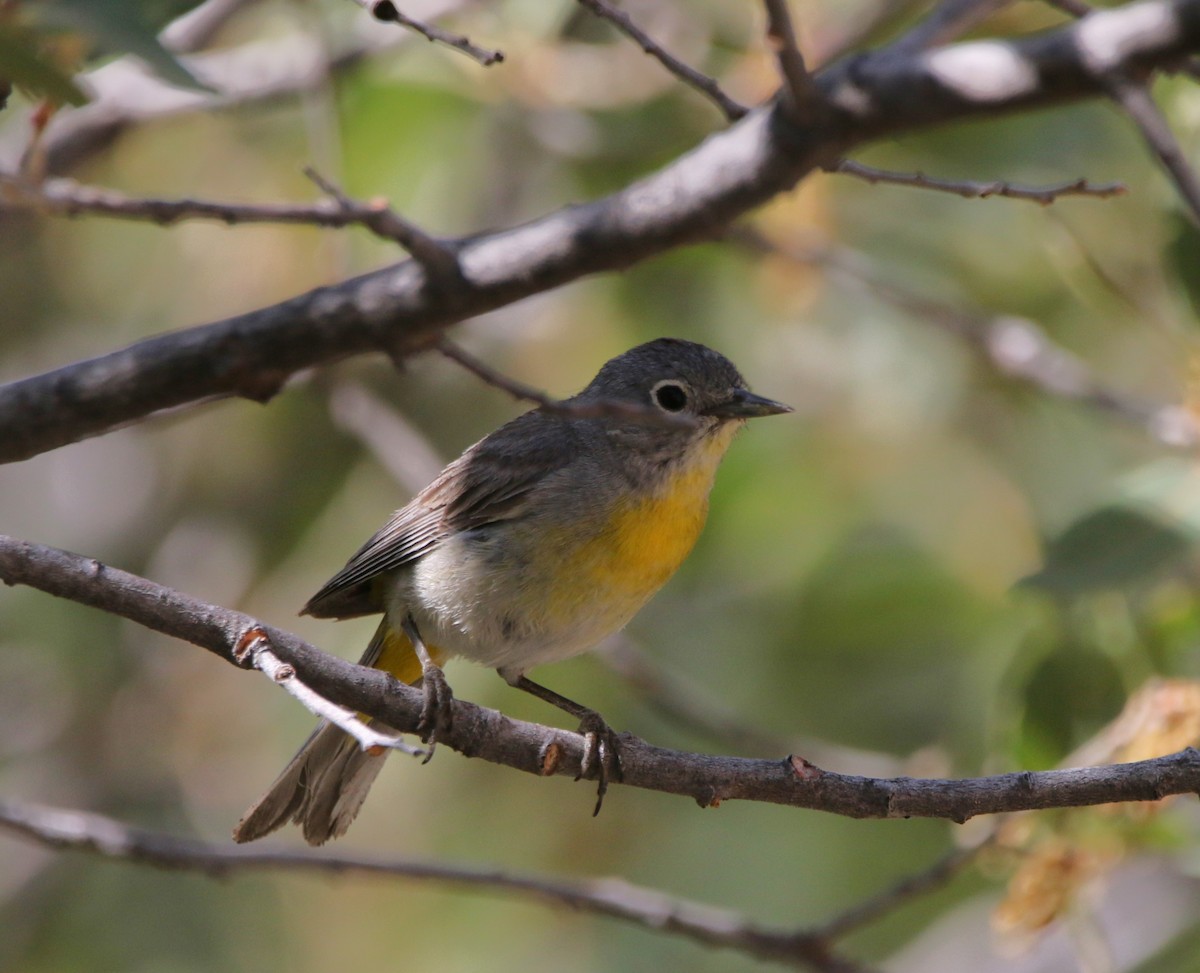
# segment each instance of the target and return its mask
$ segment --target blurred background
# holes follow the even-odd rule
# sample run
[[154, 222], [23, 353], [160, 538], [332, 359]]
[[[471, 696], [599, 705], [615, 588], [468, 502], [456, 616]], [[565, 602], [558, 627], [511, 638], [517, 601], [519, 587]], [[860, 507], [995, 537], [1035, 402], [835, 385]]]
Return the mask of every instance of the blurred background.
[[[690, 560], [608, 651], [538, 670], [536, 679], [601, 711], [613, 725], [665, 746], [775, 758], [793, 750], [834, 771], [951, 777], [1057, 765], [1079, 750], [1099, 761], [1171, 751], [1200, 740], [1197, 472], [1193, 458], [1144, 425], [1008, 375], [971, 335], [1023, 321], [1019, 335], [1065, 351], [1124, 402], [1190, 408], [1200, 241], [1133, 127], [1111, 106], [1093, 103], [902, 138], [855, 156], [874, 166], [960, 180], [1124, 182], [1129, 192], [1111, 199], [977, 200], [817, 173], [748, 223], [770, 250], [736, 241], [685, 248], [615, 275], [592, 278], [454, 327], [451, 336], [499, 370], [557, 396], [576, 392], [608, 357], [658, 335], [702, 340], [734, 359], [757, 392], [795, 404], [797, 414], [753, 425], [737, 440], [717, 480], [709, 524]], [[96, 106], [62, 110], [38, 151], [50, 171], [134, 195], [267, 202], [316, 199], [300, 168], [309, 163], [359, 199], [381, 196], [432, 233], [450, 236], [506, 226], [613, 191], [659, 167], [725, 124], [717, 109], [576, 3], [560, 0], [405, 5], [508, 56], [489, 69], [335, 0], [239, 2], [196, 64], [247, 86], [220, 106], [195, 91], [122, 128], [55, 140], [55, 127]], [[766, 926], [814, 928], [973, 840], [992, 846], [952, 880], [850, 936], [846, 951], [889, 969], [1194, 971], [1200, 951], [1196, 802], [988, 822], [864, 821], [736, 801], [704, 812], [687, 800], [616, 787], [594, 820], [592, 784], [531, 778], [442, 750], [429, 766], [394, 757], [340, 850], [580, 877], [614, 876], [735, 910]], [[329, 651], [357, 659], [375, 623], [300, 620], [296, 610], [442, 463], [525, 407], [433, 354], [395, 367], [363, 356], [300, 377], [269, 404], [215, 401], [0, 469], [0, 532], [82, 553], [289, 629]], [[0, 969], [166, 971], [409, 967], [436, 970], [751, 970], [757, 961], [585, 914], [413, 882], [242, 873], [224, 881], [58, 853], [0, 835]], [[0, 591], [0, 796], [109, 814], [136, 825], [225, 843], [232, 826], [310, 731], [312, 718], [284, 694], [198, 650], [81, 606], [18, 587]], [[400, 259], [395, 248], [361, 230], [147, 223], [2, 212], [0, 224], [0, 381], [22, 378], [162, 332], [238, 314]], [[777, 85], [757, 4], [631, 0], [622, 7], [648, 33], [752, 105]], [[924, 11], [922, 3], [794, 3], [810, 62], [893, 37]], [[456, 695], [525, 719], [554, 723], [559, 715], [470, 664], [449, 666]], [[1200, 145], [1200, 93], [1189, 79], [1170, 79], [1154, 90], [1192, 159]], [[37, 98], [17, 91], [0, 117], [0, 163], [11, 173], [28, 147]], [[990, 19], [980, 33], [1010, 37], [1063, 22], [1050, 5], [1023, 2]], [[59, 64], [111, 65], [121, 50], [45, 31]], [[669, 713], [647, 669], [693, 705], [688, 719]], [[129, 5], [157, 28], [189, 5]], [[914, 313], [897, 292], [932, 302], [951, 317]], [[1134, 699], [1124, 724], [1095, 738]], [[292, 830], [269, 840], [300, 846]]]

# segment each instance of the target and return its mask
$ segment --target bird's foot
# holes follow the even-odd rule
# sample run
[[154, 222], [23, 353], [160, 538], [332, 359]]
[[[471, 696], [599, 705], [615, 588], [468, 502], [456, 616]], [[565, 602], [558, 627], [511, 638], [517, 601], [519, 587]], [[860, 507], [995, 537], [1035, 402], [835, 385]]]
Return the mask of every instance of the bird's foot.
[[581, 720], [578, 732], [584, 736], [584, 748], [577, 780], [583, 778], [597, 780], [597, 797], [592, 816], [599, 815], [610, 780], [617, 783], [622, 779], [619, 736], [596, 711], [589, 711]]
[[453, 693], [440, 667], [432, 663], [423, 666], [422, 689], [424, 697], [422, 709], [417, 729], [422, 741], [426, 743], [428, 748], [423, 763], [428, 763], [432, 757], [438, 740], [448, 733], [452, 724], [453, 712]]

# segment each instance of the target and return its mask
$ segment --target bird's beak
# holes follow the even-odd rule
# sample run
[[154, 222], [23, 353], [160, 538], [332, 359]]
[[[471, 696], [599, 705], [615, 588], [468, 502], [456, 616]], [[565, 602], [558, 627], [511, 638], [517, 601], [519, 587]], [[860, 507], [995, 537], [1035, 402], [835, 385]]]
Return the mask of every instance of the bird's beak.
[[794, 412], [793, 407], [752, 393], [744, 389], [736, 389], [729, 399], [703, 410], [701, 414], [724, 419], [745, 419]]

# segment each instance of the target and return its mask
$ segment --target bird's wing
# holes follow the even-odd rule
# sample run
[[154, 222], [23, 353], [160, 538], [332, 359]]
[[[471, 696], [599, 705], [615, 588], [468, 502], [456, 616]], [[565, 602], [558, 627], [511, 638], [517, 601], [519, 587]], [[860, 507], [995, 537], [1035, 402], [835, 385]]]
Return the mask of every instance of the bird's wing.
[[419, 559], [448, 535], [520, 516], [535, 488], [550, 475], [569, 463], [577, 453], [578, 440], [569, 423], [536, 410], [515, 419], [468, 449], [405, 507], [395, 512], [386, 524], [308, 601], [301, 613], [321, 617], [347, 618], [379, 611], [384, 608], [372, 587], [376, 578]]

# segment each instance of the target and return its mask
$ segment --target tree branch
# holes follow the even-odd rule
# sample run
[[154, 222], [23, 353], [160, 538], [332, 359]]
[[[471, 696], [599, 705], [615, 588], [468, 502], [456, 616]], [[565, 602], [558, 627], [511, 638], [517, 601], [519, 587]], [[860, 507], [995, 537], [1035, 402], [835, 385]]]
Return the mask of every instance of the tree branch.
[[360, 875], [417, 880], [476, 889], [487, 893], [513, 895], [623, 921], [656, 932], [665, 932], [707, 945], [726, 948], [752, 956], [827, 973], [866, 973], [865, 969], [830, 952], [831, 937], [762, 927], [731, 911], [672, 896], [618, 879], [566, 880], [548, 876], [450, 864], [427, 860], [386, 858], [303, 849], [288, 850], [216, 844], [138, 828], [98, 814], [0, 800], [0, 828], [52, 849], [80, 851], [113, 860], [202, 873], [220, 879], [244, 872], [280, 871], [337, 875]]
[[1116, 77], [1110, 84], [1112, 95], [1133, 121], [1147, 145], [1177, 189], [1179, 196], [1185, 205], [1184, 211], [1194, 226], [1200, 227], [1200, 177], [1192, 167], [1163, 114], [1155, 102], [1147, 85]]
[[[961, 823], [979, 814], [1136, 801], [1156, 801], [1168, 796], [1200, 791], [1200, 752], [1192, 748], [1158, 758], [1100, 767], [1015, 773], [963, 780], [860, 777], [826, 771], [797, 756], [774, 761], [707, 755], [659, 748], [626, 733], [621, 739], [622, 784], [692, 798], [705, 808], [731, 800], [750, 800], [825, 811], [854, 818], [940, 817]], [[422, 709], [422, 693], [378, 670], [361, 667], [323, 653], [293, 635], [238, 612], [212, 605], [85, 557], [0, 535], [0, 580], [9, 585], [22, 584], [107, 611], [200, 646], [243, 668], [247, 665], [245, 646], [260, 636], [273, 654], [295, 668], [303, 682], [332, 702], [376, 718], [404, 733], [415, 732]], [[579, 734], [507, 718], [497, 712], [455, 698], [451, 728], [439, 742], [464, 754], [541, 776], [579, 775], [585, 740]]]
[[238, 661], [251, 666], [262, 673], [275, 684], [280, 686], [312, 714], [337, 726], [359, 743], [362, 749], [394, 749], [412, 756], [427, 757], [430, 752], [408, 744], [400, 735], [384, 733], [358, 719], [355, 711], [334, 704], [314, 691], [298, 677], [294, 667], [280, 661], [269, 648], [270, 641], [264, 632], [251, 630], [244, 635], [238, 647]]
[[907, 55], [944, 44], [959, 37], [989, 17], [992, 13], [1010, 4], [1013, 0], [943, 0], [932, 11], [895, 43], [894, 47], [897, 52]]
[[791, 119], [799, 124], [807, 124], [812, 121], [817, 106], [820, 102], [820, 92], [809, 73], [798, 44], [788, 5], [788, 0], [763, 0], [767, 16], [767, 39], [774, 51], [783, 85], [781, 90], [783, 103], [787, 106]]
[[[25, 458], [185, 403], [231, 394], [266, 400], [295, 372], [371, 350], [403, 355], [427, 346], [438, 331], [455, 322], [593, 273], [623, 268], [679, 245], [717, 236], [739, 216], [792, 186], [811, 170], [859, 144], [901, 132], [1104, 93], [1106, 81], [1080, 46], [1080, 30], [1107, 31], [1114, 46], [1106, 71], [1147, 71], [1200, 47], [1200, 0], [1147, 0], [1014, 42], [979, 42], [908, 56], [885, 49], [835, 65], [815, 78], [830, 109], [808, 127], [798, 127], [774, 107], [758, 109], [661, 170], [608, 197], [555, 212], [518, 227], [455, 241], [464, 286], [439, 290], [426, 287], [426, 275], [413, 260], [226, 320], [141, 341], [123, 350], [0, 387], [0, 462]], [[1157, 29], [1139, 28], [1149, 18]]]
[[431, 283], [443, 288], [450, 288], [462, 284], [462, 276], [454, 247], [430, 235], [415, 224], [403, 218], [382, 199], [363, 205], [352, 199], [336, 185], [316, 171], [312, 166], [306, 166], [303, 171], [308, 178], [336, 202], [341, 211], [362, 214], [361, 222], [379, 237], [399, 244], [422, 266]]
[[850, 159], [842, 159], [832, 165], [824, 167], [826, 171], [853, 176], [873, 184], [883, 183], [948, 193], [967, 198], [982, 198], [1001, 197], [1033, 201], [1045, 206], [1053, 203], [1063, 196], [1076, 195], [1104, 198], [1125, 194], [1128, 188], [1122, 183], [1116, 182], [1093, 184], [1084, 178], [1049, 186], [1028, 186], [1002, 181], [989, 181], [947, 180], [930, 177], [921, 172], [907, 173], [877, 168]]
[[392, 22], [418, 33], [430, 42], [439, 43], [465, 54], [485, 67], [502, 62], [506, 59], [502, 51], [479, 47], [471, 42], [466, 36], [453, 33], [410, 17], [400, 11], [392, 0], [353, 0], [381, 22]]
[[[1186, 207], [1185, 213], [1193, 224], [1200, 227], [1200, 178], [1190, 164], [1169, 125], [1153, 98], [1148, 82], [1133, 78], [1127, 73], [1109, 66], [1113, 57], [1112, 44], [1114, 39], [1103, 30], [1094, 30], [1081, 37], [1085, 55], [1091, 60], [1097, 72], [1108, 72], [1107, 85], [1110, 95], [1126, 112], [1176, 188]], [[1085, 0], [1046, 0], [1054, 7], [1073, 17], [1086, 19], [1094, 10]], [[1138, 27], [1145, 32], [1163, 28], [1152, 15]], [[1194, 77], [1200, 77], [1200, 68], [1192, 57], [1183, 67]]]
[[34, 183], [0, 172], [0, 210], [26, 210], [61, 216], [99, 215], [166, 225], [192, 219], [210, 219], [233, 225], [252, 223], [298, 224], [340, 229], [352, 225], [370, 225], [381, 218], [381, 204], [327, 199], [308, 204], [252, 204], [185, 198], [175, 199], [132, 197], [114, 190], [81, 184], [71, 179], [56, 178]]
[[580, 4], [590, 10], [594, 15], [610, 22], [621, 32], [638, 44], [643, 51], [657, 60], [673, 75], [711, 100], [723, 113], [728, 121], [737, 121], [751, 110], [725, 93], [715, 79], [688, 65], [671, 54], [639, 28], [627, 14], [603, 0], [577, 0]]

